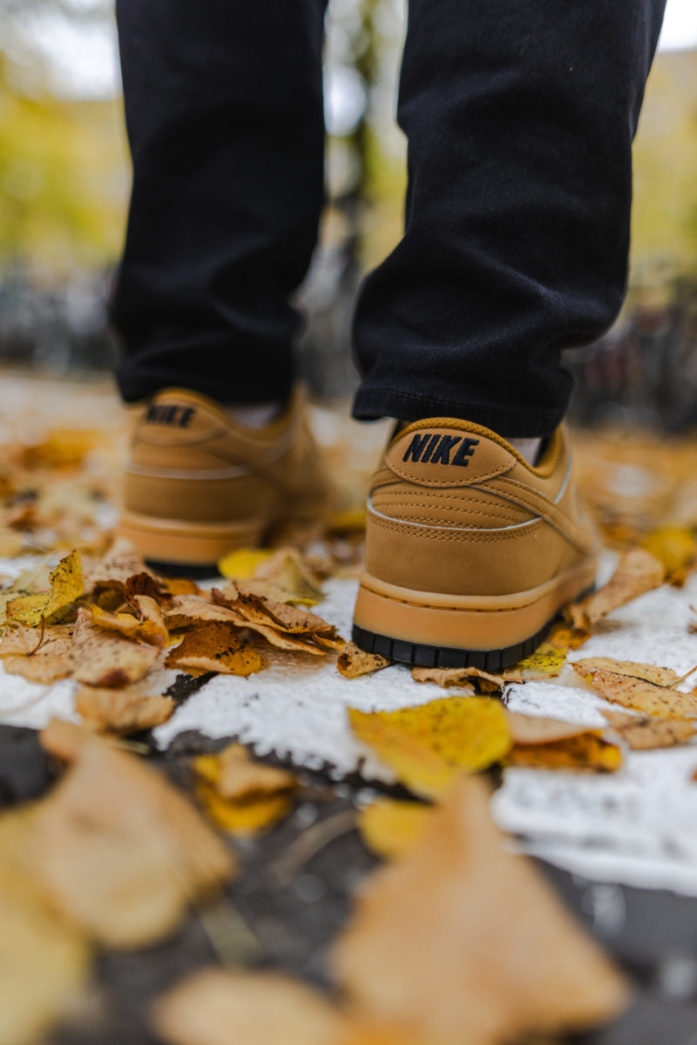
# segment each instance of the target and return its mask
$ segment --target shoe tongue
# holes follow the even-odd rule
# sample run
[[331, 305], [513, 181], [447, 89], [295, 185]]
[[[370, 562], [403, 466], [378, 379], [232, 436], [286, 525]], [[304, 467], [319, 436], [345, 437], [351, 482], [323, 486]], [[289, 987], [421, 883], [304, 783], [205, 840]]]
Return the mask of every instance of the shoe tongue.
[[411, 482], [428, 486], [463, 486], [508, 472], [516, 462], [516, 457], [484, 428], [459, 422], [452, 425], [436, 423], [432, 426], [405, 429], [387, 450], [385, 460], [388, 467], [399, 476]]

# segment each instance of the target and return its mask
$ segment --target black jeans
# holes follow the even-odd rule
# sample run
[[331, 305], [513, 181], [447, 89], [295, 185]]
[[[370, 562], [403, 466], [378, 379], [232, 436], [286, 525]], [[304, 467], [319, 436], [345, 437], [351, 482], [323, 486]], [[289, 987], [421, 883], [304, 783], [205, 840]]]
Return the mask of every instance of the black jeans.
[[[398, 115], [409, 144], [409, 180], [404, 237], [390, 256], [364, 281], [355, 316], [355, 348], [363, 379], [353, 408], [356, 418], [457, 416], [487, 425], [508, 436], [546, 435], [559, 423], [569, 398], [571, 379], [561, 365], [561, 351], [594, 340], [614, 321], [625, 292], [631, 198], [631, 145], [666, 0], [411, 0]], [[134, 183], [125, 250], [113, 302], [113, 320], [125, 348], [118, 379], [125, 400], [137, 400], [168, 384], [191, 387], [225, 402], [286, 398], [293, 379], [292, 344], [299, 320], [288, 300], [309, 267], [323, 199], [323, 137], [321, 64], [324, 0], [117, 0], [127, 123], [134, 163]]]

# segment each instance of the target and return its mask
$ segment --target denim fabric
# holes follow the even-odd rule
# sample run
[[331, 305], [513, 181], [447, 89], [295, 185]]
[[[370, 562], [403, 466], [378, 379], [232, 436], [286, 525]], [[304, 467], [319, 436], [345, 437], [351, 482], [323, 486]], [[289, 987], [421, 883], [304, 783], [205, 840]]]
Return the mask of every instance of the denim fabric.
[[[631, 198], [631, 144], [663, 14], [663, 0], [411, 0], [400, 91], [399, 120], [409, 143], [409, 178], [404, 239], [363, 285], [355, 319], [355, 350], [363, 378], [354, 406], [355, 417], [395, 416], [406, 420], [443, 415], [478, 421], [508, 436], [549, 435], [564, 414], [572, 382], [561, 364], [562, 349], [592, 341], [614, 320], [625, 294]], [[179, 0], [117, 0], [128, 128], [134, 161], [134, 185], [126, 247], [113, 304], [113, 319], [126, 347], [119, 378], [125, 399], [138, 399], [165, 385], [186, 385], [222, 400], [251, 401], [285, 396], [293, 378], [292, 341], [298, 320], [287, 301], [308, 267], [322, 201], [321, 41], [323, 0], [209, 0], [198, 6]]]

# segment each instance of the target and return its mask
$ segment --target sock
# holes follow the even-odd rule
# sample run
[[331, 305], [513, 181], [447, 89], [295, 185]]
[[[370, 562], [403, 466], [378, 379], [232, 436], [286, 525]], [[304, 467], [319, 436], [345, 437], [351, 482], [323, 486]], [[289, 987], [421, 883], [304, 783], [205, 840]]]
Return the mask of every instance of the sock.
[[511, 438], [508, 441], [529, 464], [534, 467], [539, 459], [543, 442], [542, 438]]
[[243, 426], [255, 429], [262, 428], [268, 425], [278, 418], [283, 411], [284, 404], [277, 401], [268, 401], [260, 403], [228, 403], [226, 407], [227, 411], [232, 418]]

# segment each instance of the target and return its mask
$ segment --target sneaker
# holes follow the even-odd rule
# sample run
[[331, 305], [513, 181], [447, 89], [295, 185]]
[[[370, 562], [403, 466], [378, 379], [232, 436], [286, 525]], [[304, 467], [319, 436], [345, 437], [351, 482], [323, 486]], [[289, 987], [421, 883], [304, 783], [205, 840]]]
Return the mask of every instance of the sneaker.
[[594, 585], [597, 547], [594, 527], [584, 514], [573, 477], [566, 436], [562, 427], [548, 440], [538, 464], [530, 466], [507, 441], [484, 427], [455, 419], [435, 418], [416, 422], [395, 434], [373, 479], [368, 502], [366, 572], [362, 575], [355, 609], [353, 637], [358, 647], [393, 660], [428, 667], [476, 667], [497, 672], [531, 654], [562, 607]]
[[120, 535], [130, 540], [150, 562], [176, 566], [213, 567], [222, 555], [236, 548], [259, 545], [279, 522], [308, 520], [322, 514], [328, 496], [328, 485], [318, 449], [309, 430], [307, 405], [303, 393], [297, 390], [284, 414], [264, 428], [248, 428], [235, 421], [221, 405], [195, 391], [173, 388], [160, 391], [145, 407], [135, 427], [126, 474]]

